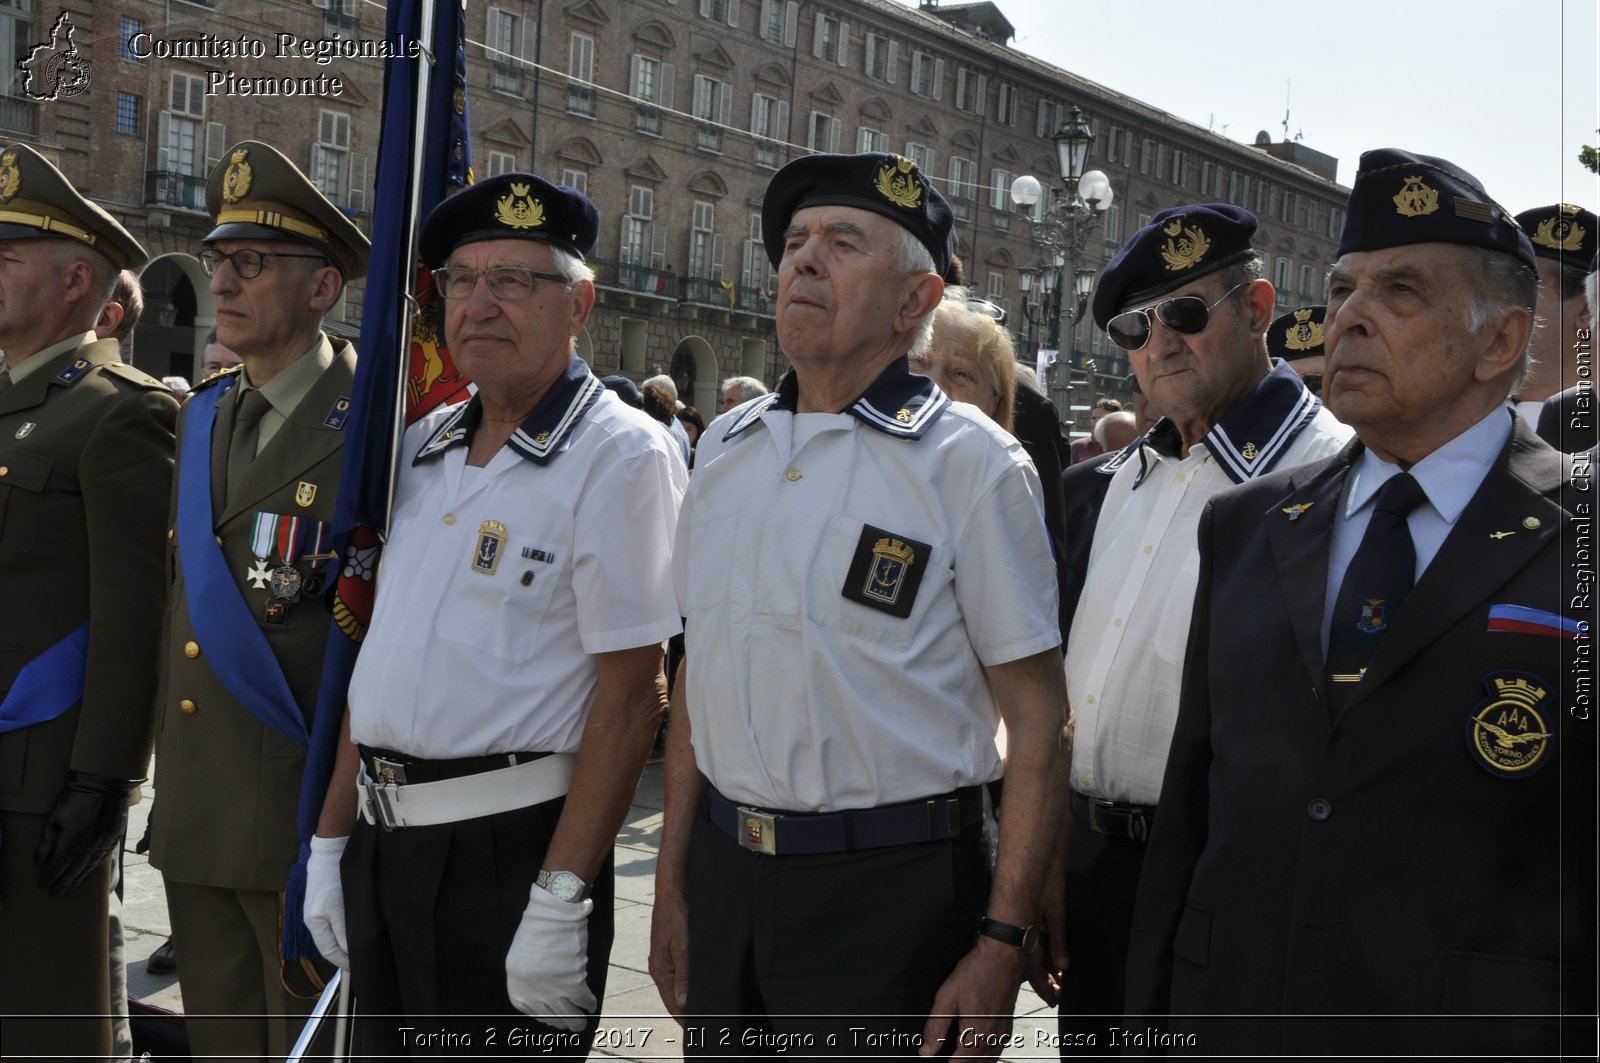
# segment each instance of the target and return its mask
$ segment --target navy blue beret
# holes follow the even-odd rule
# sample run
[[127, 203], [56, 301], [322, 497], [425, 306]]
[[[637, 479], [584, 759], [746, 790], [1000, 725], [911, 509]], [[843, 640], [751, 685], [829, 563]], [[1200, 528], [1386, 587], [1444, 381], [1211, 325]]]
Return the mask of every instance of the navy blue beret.
[[900, 156], [886, 153], [863, 153], [854, 155], [816, 154], [795, 159], [777, 172], [768, 185], [762, 205], [762, 237], [770, 261], [775, 269], [781, 261], [785, 242], [784, 234], [794, 214], [805, 207], [830, 205], [852, 207], [883, 215], [911, 232], [933, 257], [934, 271], [943, 276], [949, 269], [952, 247], [953, 214], [946, 200], [932, 187], [914, 164]]
[[1424, 243], [1448, 243], [1480, 247], [1508, 254], [1536, 271], [1532, 244], [1512, 216], [1487, 194], [1479, 180], [1446, 159], [1386, 147], [1363, 153], [1348, 204], [1347, 217], [1336, 255]]
[[1324, 327], [1327, 305], [1318, 304], [1299, 308], [1275, 319], [1268, 328], [1266, 336], [1269, 356], [1290, 361], [1324, 355]]
[[1096, 326], [1102, 329], [1124, 307], [1182, 287], [1206, 275], [1256, 256], [1251, 241], [1257, 227], [1257, 217], [1247, 209], [1230, 204], [1214, 203], [1174, 207], [1160, 212], [1130, 238], [1107, 265], [1093, 295], [1092, 310]]
[[600, 220], [597, 207], [582, 193], [571, 187], [555, 185], [532, 173], [505, 173], [473, 184], [444, 200], [430, 213], [423, 226], [419, 249], [425, 265], [432, 269], [441, 265], [455, 248], [470, 243], [504, 239], [527, 239], [551, 244], [584, 258], [592, 251], [598, 236]]
[[1591, 262], [1600, 243], [1597, 239], [1600, 219], [1595, 213], [1572, 204], [1560, 203], [1524, 211], [1515, 216], [1517, 222], [1530, 239], [1535, 256], [1560, 260], [1568, 259], [1583, 263]]

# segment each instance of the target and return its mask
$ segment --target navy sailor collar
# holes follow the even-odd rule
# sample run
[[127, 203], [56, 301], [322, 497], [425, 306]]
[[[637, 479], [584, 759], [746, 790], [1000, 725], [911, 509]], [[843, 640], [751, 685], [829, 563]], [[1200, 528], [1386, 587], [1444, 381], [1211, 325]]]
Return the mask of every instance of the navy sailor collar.
[[[1201, 440], [1233, 484], [1240, 484], [1271, 471], [1322, 407], [1321, 401], [1305, 387], [1298, 374], [1282, 359], [1274, 359], [1272, 368], [1249, 395], [1229, 409]], [[1163, 417], [1144, 436], [1101, 469], [1111, 475], [1138, 451], [1142, 466], [1133, 486], [1136, 490], [1149, 472], [1149, 464], [1139, 443], [1168, 458], [1181, 455], [1182, 439], [1175, 423]]]
[[[582, 359], [573, 354], [563, 373], [549, 388], [507, 441], [507, 446], [526, 460], [542, 466], [549, 463], [566, 450], [572, 432], [606, 388]], [[457, 444], [467, 443], [482, 420], [482, 399], [475, 393], [469, 401], [458, 406], [424, 443], [413, 459], [413, 466], [435, 457]]]
[[[907, 356], [902, 355], [887, 367], [845, 411], [872, 428], [891, 436], [912, 441], [920, 440], [950, 404], [949, 398], [927, 377], [910, 373]], [[761, 420], [769, 409], [795, 413], [798, 399], [798, 382], [792, 367], [780, 380], [775, 391], [751, 403], [738, 417], [722, 439], [726, 442]]]

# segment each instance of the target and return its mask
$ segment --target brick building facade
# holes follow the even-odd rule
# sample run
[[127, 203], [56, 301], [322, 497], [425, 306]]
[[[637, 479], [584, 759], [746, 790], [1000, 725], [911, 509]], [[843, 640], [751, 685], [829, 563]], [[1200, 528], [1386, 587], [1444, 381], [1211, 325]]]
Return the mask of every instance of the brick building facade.
[[[1023, 314], [1017, 271], [1041, 263], [1031, 224], [1008, 200], [1013, 178], [1032, 173], [1053, 193], [1061, 186], [1051, 136], [1071, 106], [1081, 107], [1096, 133], [1087, 166], [1106, 172], [1116, 193], [1080, 264], [1098, 268], [1143, 219], [1174, 203], [1216, 198], [1245, 204], [1262, 216], [1261, 246], [1284, 308], [1320, 300], [1348, 192], [1333, 181], [1336, 161], [1297, 144], [1239, 144], [1014, 50], [1010, 25], [994, 3], [910, 6], [893, 0], [494, 0], [466, 10], [473, 164], [480, 175], [527, 168], [585, 189], [604, 217], [594, 263], [600, 296], [582, 349], [597, 372], [673, 373], [685, 402], [714, 410], [717, 380], [740, 373], [773, 382], [785, 366], [773, 338], [774, 279], [759, 242], [759, 203], [770, 174], [789, 159], [812, 150], [888, 150], [915, 159], [957, 208], [960, 252], [975, 292], [1007, 308], [1027, 360], [1042, 335]], [[202, 206], [204, 177], [230, 143], [253, 137], [278, 145], [363, 226], [370, 226], [382, 72], [380, 60], [325, 53], [372, 49], [383, 37], [383, 7], [359, 0], [268, 0], [247, 4], [68, 0], [53, 9], [31, 0], [0, 0], [0, 117], [0, 139], [36, 145], [137, 235], [155, 256], [144, 275], [150, 308], [135, 341], [135, 362], [153, 372], [191, 374], [213, 318], [195, 252], [207, 225]], [[1080, 398], [1119, 392], [1127, 360], [1086, 322], [1074, 330]], [[54, 99], [30, 99], [62, 81], [61, 38], [28, 65], [41, 68], [28, 86], [15, 64], [28, 58], [27, 41], [46, 42], [65, 11], [88, 84]], [[332, 330], [354, 333], [362, 298], [357, 284], [334, 314]]]

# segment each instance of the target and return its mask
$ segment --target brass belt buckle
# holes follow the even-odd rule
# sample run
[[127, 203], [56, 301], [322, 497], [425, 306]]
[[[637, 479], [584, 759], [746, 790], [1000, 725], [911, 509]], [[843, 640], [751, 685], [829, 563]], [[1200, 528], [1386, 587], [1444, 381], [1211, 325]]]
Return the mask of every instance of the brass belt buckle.
[[776, 856], [776, 844], [775, 815], [762, 810], [738, 805], [739, 825], [738, 842], [744, 849]]

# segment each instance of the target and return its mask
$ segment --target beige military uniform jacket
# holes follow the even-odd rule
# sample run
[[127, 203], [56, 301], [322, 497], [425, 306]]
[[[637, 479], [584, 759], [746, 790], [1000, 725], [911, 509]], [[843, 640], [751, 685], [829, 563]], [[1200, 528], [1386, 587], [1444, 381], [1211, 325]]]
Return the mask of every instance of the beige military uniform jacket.
[[[297, 855], [295, 813], [305, 754], [296, 743], [264, 725], [225, 689], [203, 655], [195, 632], [206, 625], [206, 615], [191, 610], [175, 535], [168, 552], [171, 572], [158, 733], [151, 861], [169, 880], [239, 889], [280, 890]], [[227, 568], [273, 652], [310, 732], [328, 633], [331, 587], [288, 606], [280, 623], [268, 623], [266, 613], [273, 591], [248, 575], [259, 563], [251, 543], [257, 513], [265, 512], [327, 522], [333, 517], [342, 459], [344, 417], [352, 387], [356, 352], [348, 342], [335, 340], [333, 360], [283, 425], [258, 453], [230, 499], [220, 499], [227, 470], [227, 446], [212, 449], [214, 520]], [[218, 402], [212, 442], [226, 441], [233, 428], [233, 396]], [[301, 560], [295, 565], [304, 580], [311, 575], [314, 564]], [[179, 453], [190, 410], [186, 407], [179, 428]], [[200, 384], [200, 388], [219, 386], [236, 372]], [[283, 564], [274, 546], [265, 567]], [[176, 489], [168, 528], [176, 528]]]
[[70, 770], [130, 780], [144, 777], [149, 763], [164, 593], [163, 520], [173, 472], [175, 400], [161, 382], [119, 360], [119, 343], [108, 338], [66, 351], [33, 370], [18, 385], [0, 376], [0, 581], [8, 607], [0, 615], [0, 696], [7, 692], [24, 666], [88, 621], [88, 662], [83, 700], [55, 719], [0, 734], [0, 809], [40, 814], [49, 812]]

